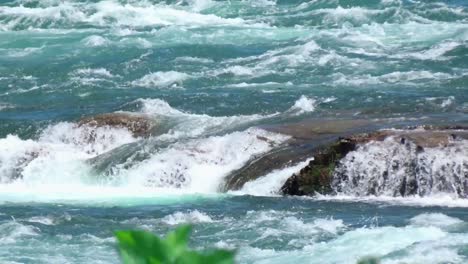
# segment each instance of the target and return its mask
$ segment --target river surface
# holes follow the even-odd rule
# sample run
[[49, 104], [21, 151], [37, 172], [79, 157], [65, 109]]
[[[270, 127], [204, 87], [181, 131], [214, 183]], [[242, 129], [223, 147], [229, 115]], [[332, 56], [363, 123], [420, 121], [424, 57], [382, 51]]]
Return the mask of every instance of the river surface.
[[[115, 0], [62, 1], [58, 0], [0, 0], [0, 263], [119, 263], [112, 232], [121, 229], [143, 229], [162, 235], [182, 223], [193, 223], [192, 246], [199, 249], [216, 247], [238, 249], [238, 263], [354, 263], [361, 257], [370, 255], [380, 257], [383, 263], [468, 263], [468, 200], [442, 193], [408, 198], [333, 196], [306, 198], [278, 196], [278, 190], [290, 175], [304, 166], [304, 162], [274, 171], [234, 192], [222, 193], [220, 187], [228, 175], [256, 157], [282, 146], [291, 137], [260, 128], [305, 120], [366, 120], [370, 123], [412, 125], [429, 123], [468, 124], [468, 2], [463, 0], [311, 0], [250, 0], [240, 1], [184, 0], [149, 1]], [[137, 137], [124, 128], [79, 126], [76, 122], [82, 117], [118, 111], [133, 114], [143, 114], [158, 123], [158, 132], [149, 138]]]

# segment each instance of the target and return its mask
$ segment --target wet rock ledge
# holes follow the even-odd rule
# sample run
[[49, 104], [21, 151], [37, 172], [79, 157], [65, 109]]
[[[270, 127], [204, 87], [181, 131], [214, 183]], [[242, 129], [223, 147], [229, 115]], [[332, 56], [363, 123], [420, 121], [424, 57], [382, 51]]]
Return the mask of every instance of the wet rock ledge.
[[280, 193], [287, 195], [297, 195], [334, 194], [338, 192], [353, 195], [382, 195], [399, 196], [418, 195], [422, 196], [436, 192], [443, 192], [454, 193], [461, 197], [468, 197], [468, 166], [467, 147], [468, 131], [466, 127], [450, 127], [440, 128], [424, 127], [424, 128], [401, 130], [385, 130], [369, 133], [364, 133], [340, 138], [327, 146], [316, 149], [315, 153], [311, 153], [314, 158], [308, 165], [290, 177], [280, 189]]
[[83, 118], [78, 122], [78, 126], [103, 127], [107, 126], [109, 127], [124, 128], [130, 131], [134, 136], [139, 137], [148, 137], [153, 131], [156, 125], [154, 121], [146, 115], [140, 114], [120, 112], [116, 112], [114, 113], [107, 113]]

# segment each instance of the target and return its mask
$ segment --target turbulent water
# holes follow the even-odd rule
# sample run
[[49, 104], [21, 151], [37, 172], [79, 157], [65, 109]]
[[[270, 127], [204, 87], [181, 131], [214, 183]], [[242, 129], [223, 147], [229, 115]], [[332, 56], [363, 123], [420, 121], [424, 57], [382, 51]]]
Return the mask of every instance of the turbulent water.
[[[468, 201], [436, 190], [422, 191], [426, 197], [391, 198], [395, 189], [378, 177], [387, 165], [378, 159], [384, 156], [404, 165], [413, 149], [400, 149], [387, 142], [371, 143], [347, 158], [361, 159], [361, 164], [340, 168], [359, 184], [340, 183], [340, 196], [306, 199], [277, 197], [278, 191], [289, 176], [305, 165], [306, 161], [281, 170], [266, 171], [264, 176], [229, 194], [220, 194], [224, 178], [256, 157], [281, 146], [291, 137], [258, 128], [307, 119], [362, 119], [391, 124], [415, 125], [427, 122], [445, 124], [468, 122], [468, 3], [463, 0], [310, 0], [247, 0], [241, 1], [181, 0], [152, 1], [114, 0], [65, 1], [53, 0], [0, 0], [0, 263], [118, 263], [112, 231], [134, 227], [162, 234], [180, 223], [195, 223], [193, 246], [201, 248], [220, 247], [238, 249], [238, 263], [353, 263], [362, 256], [377, 255], [385, 263], [468, 263]], [[158, 131], [150, 138], [137, 137], [124, 128], [92, 127], [76, 124], [81, 117], [110, 112], [143, 114], [156, 122]], [[453, 177], [466, 177], [466, 144], [461, 144], [461, 151], [437, 150], [426, 154], [423, 166], [447, 166], [456, 172]], [[410, 165], [393, 170], [401, 176]], [[369, 157], [377, 160], [372, 164], [364, 163]]]

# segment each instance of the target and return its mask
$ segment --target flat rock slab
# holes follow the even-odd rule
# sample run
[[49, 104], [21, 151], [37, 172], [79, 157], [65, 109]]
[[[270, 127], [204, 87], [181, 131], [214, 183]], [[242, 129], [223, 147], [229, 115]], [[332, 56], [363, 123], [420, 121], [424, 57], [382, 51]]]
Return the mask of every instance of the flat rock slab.
[[271, 126], [265, 126], [261, 128], [266, 129], [266, 130], [291, 136], [297, 140], [309, 141], [314, 140], [324, 135], [339, 135], [352, 133], [356, 131], [368, 131], [376, 124], [366, 120], [359, 119], [355, 120], [330, 120], [310, 119], [298, 122]]
[[156, 122], [146, 115], [120, 112], [114, 113], [107, 113], [81, 119], [78, 123], [79, 127], [85, 125], [93, 127], [102, 127], [107, 126], [111, 127], [124, 128], [129, 130], [134, 136], [141, 137], [145, 137], [149, 136], [156, 125]]

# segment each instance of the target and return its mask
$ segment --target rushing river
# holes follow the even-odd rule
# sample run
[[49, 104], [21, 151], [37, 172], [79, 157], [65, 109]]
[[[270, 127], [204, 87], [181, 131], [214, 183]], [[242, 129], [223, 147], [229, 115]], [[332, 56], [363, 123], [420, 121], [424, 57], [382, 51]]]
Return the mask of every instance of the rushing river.
[[[468, 263], [468, 200], [441, 193], [420, 197], [395, 198], [386, 196], [372, 197], [355, 196], [281, 197], [277, 192], [287, 178], [305, 165], [304, 161], [281, 170], [265, 171], [265, 176], [236, 191], [222, 192], [220, 187], [228, 175], [259, 156], [281, 146], [291, 137], [261, 128], [310, 119], [367, 120], [371, 123], [406, 125], [468, 123], [468, 2], [464, 0], [275, 0], [216, 1], [212, 0], [90, 0], [86, 1], [40, 0], [0, 0], [0, 263], [118, 263], [113, 232], [120, 229], [144, 229], [161, 235], [182, 223], [194, 223], [192, 246], [201, 249], [215, 247], [237, 249], [238, 263], [354, 263], [362, 256], [377, 256], [385, 263]], [[76, 123], [82, 117], [114, 112], [143, 115], [157, 123], [157, 132], [147, 139], [123, 128], [109, 127], [92, 128]], [[467, 144], [462, 154], [440, 155], [440, 159], [466, 158]]]

